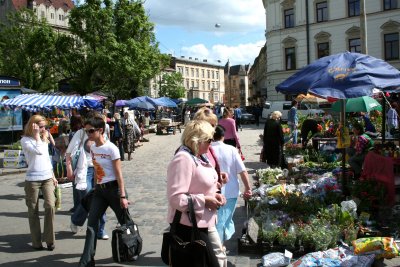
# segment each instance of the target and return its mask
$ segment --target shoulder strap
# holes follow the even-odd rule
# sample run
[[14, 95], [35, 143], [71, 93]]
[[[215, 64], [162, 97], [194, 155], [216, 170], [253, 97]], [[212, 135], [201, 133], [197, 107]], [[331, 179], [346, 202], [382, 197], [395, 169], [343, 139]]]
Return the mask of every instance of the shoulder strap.
[[192, 230], [191, 241], [199, 240], [200, 238], [200, 234], [198, 229], [197, 222], [195, 215], [193, 202], [192, 198], [190, 194], [187, 194], [188, 198], [189, 214], [189, 218], [192, 224]]
[[83, 131], [82, 132], [82, 134], [78, 148], [79, 149], [81, 149], [83, 142], [85, 134], [86, 134], [83, 128], [79, 130]]

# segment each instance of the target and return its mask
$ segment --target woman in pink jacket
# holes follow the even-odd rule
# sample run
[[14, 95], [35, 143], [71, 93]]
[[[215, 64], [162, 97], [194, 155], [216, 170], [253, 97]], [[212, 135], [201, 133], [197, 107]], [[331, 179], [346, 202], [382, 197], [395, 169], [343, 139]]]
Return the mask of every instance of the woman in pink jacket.
[[[200, 238], [206, 242], [208, 250], [208, 258], [209, 266], [218, 267], [219, 265], [211, 244], [208, 237], [208, 228], [216, 225], [216, 212], [219, 207], [224, 204], [224, 197], [219, 193], [217, 193], [217, 184], [218, 176], [213, 166], [201, 155], [206, 153], [213, 139], [214, 129], [208, 122], [195, 120], [190, 122], [185, 126], [185, 130], [182, 135], [182, 145], [173, 158], [168, 167], [167, 174], [167, 197], [169, 202], [168, 215], [168, 223], [172, 223], [176, 210], [183, 212], [177, 228], [177, 235], [184, 241], [190, 241], [192, 232], [192, 224], [189, 219], [188, 214], [188, 194], [192, 196], [196, 217], [197, 225], [200, 231]], [[182, 266], [194, 266], [195, 262], [190, 263], [182, 263]], [[171, 259], [173, 263], [176, 260], [179, 264], [179, 259]]]
[[219, 120], [218, 124], [222, 126], [225, 130], [225, 136], [224, 143], [231, 145], [239, 149], [240, 149], [239, 137], [238, 136], [236, 130], [236, 124], [234, 119], [233, 118], [233, 112], [231, 108], [227, 107], [226, 107], [223, 112], [223, 118]]

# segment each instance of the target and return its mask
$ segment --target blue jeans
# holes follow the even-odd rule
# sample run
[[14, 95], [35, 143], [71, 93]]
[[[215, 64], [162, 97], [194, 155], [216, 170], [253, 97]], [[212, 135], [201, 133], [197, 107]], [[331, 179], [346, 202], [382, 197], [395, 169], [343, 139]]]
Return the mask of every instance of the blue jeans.
[[[83, 207], [80, 203], [82, 198], [93, 188], [94, 178], [94, 168], [92, 167], [88, 167], [87, 176], [87, 189], [85, 190], [77, 190], [75, 189], [77, 197], [78, 204], [76, 209], [72, 215], [71, 216], [71, 222], [76, 225], [79, 226], [83, 226], [88, 216], [88, 213]], [[96, 235], [100, 238], [106, 234], [104, 229], [105, 227], [106, 216], [105, 212], [101, 218], [100, 218], [98, 235]]]
[[293, 144], [297, 144], [297, 127], [295, 125], [291, 124], [289, 124], [289, 128], [291, 133], [291, 135], [293, 138]]
[[117, 217], [118, 221], [121, 225], [125, 223], [124, 211], [120, 205], [120, 197], [118, 185], [119, 184], [115, 183], [111, 186], [102, 188], [100, 186], [96, 186], [91, 204], [88, 220], [87, 227], [84, 249], [83, 253], [80, 259], [79, 266], [93, 266], [94, 262], [93, 262], [96, 250], [97, 240], [95, 232], [98, 232], [99, 225], [98, 221], [103, 215], [108, 207], [111, 207]]
[[235, 211], [237, 200], [237, 198], [228, 198], [226, 204], [220, 207], [217, 214], [218, 220], [216, 227], [222, 243], [228, 240], [232, 237], [235, 232], [235, 226], [233, 220], [233, 216]]

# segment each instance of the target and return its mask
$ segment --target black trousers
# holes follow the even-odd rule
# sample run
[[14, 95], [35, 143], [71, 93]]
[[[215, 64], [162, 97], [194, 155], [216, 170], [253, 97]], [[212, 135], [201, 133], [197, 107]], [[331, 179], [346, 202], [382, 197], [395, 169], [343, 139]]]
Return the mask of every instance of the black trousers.
[[224, 139], [223, 143], [224, 142], [226, 144], [236, 147], [236, 140], [234, 139]]

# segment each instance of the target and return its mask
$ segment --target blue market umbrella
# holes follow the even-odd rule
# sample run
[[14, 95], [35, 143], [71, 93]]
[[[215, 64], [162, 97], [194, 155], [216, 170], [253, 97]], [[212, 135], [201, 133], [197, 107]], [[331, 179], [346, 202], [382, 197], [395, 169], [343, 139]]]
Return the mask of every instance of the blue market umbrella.
[[154, 106], [164, 106], [164, 104], [163, 102], [153, 98], [146, 96], [142, 96], [131, 99], [125, 102], [126, 105], [129, 106], [133, 103], [140, 102], [147, 102], [153, 105]]
[[372, 95], [374, 88], [384, 89], [385, 88], [400, 86], [400, 71], [384, 61], [367, 55], [356, 53], [345, 52], [321, 58], [306, 66], [284, 81], [277, 86], [276, 90], [285, 94], [290, 94], [309, 93], [326, 98], [330, 97], [340, 99], [352, 98]]
[[150, 111], [155, 110], [155, 106], [149, 102], [145, 102], [137, 101], [138, 102], [134, 102], [130, 104], [129, 105], [129, 109], [133, 110]]
[[177, 105], [171, 98], [167, 97], [161, 97], [159, 98], [155, 99], [162, 102], [163, 102], [163, 103], [165, 107], [176, 108], [177, 106]]

